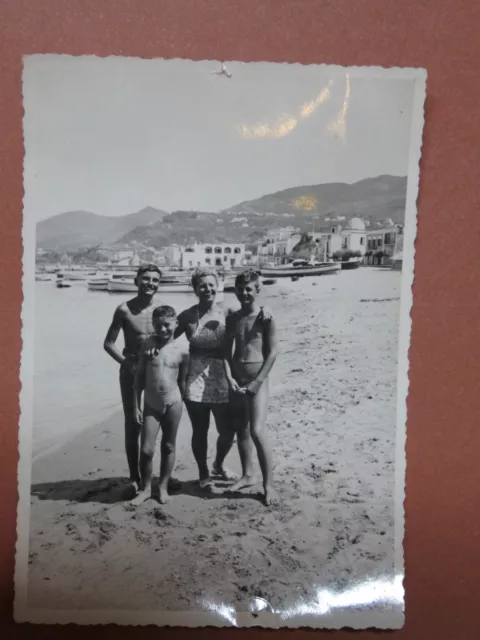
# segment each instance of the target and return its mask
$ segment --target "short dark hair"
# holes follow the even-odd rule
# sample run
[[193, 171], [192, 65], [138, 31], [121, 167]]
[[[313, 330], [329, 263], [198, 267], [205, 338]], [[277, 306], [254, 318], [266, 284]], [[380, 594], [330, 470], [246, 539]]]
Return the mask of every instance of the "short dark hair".
[[258, 290], [260, 283], [260, 271], [252, 269], [247, 269], [238, 274], [235, 279], [235, 286], [248, 284], [251, 283], [256, 284]]
[[173, 307], [166, 305], [161, 305], [163, 306], [156, 307], [153, 312], [152, 316], [153, 320], [161, 318], [170, 319], [176, 319], [177, 317], [176, 311]]
[[200, 280], [204, 277], [210, 276], [214, 277], [218, 285], [219, 280], [218, 273], [214, 269], [206, 267], [200, 267], [195, 270], [191, 277], [191, 283], [194, 290], [195, 290]]
[[144, 273], [149, 272], [154, 272], [158, 273], [160, 277], [162, 276], [162, 272], [158, 266], [152, 263], [147, 263], [149, 264], [144, 264], [139, 267], [137, 271], [136, 278], [137, 279], [141, 277]]

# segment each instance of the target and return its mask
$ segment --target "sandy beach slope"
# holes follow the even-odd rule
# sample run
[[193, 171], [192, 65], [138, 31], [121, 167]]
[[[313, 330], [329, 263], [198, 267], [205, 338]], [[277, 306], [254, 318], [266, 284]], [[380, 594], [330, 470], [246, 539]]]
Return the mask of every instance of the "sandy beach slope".
[[[202, 610], [210, 603], [229, 603], [243, 611], [252, 595], [264, 598], [277, 610], [314, 597], [318, 588], [344, 589], [367, 579], [393, 576], [393, 503], [395, 448], [396, 375], [400, 284], [401, 273], [365, 268], [333, 276], [282, 282], [265, 290], [264, 299], [277, 318], [280, 354], [271, 377], [271, 405], [267, 424], [273, 448], [280, 507], [266, 509], [257, 498], [258, 487], [233, 497], [223, 495], [225, 483], [218, 483], [211, 495], [201, 493], [195, 485], [196, 469], [190, 449], [190, 423], [185, 413], [179, 433], [176, 475], [183, 484], [165, 508], [151, 500], [134, 511], [122, 501], [126, 463], [124, 458], [121, 413], [85, 431], [63, 447], [33, 465], [28, 603], [31, 608], [91, 609]], [[234, 449], [228, 459], [229, 467], [239, 471], [238, 454]], [[213, 457], [214, 431], [212, 427], [210, 456]]]

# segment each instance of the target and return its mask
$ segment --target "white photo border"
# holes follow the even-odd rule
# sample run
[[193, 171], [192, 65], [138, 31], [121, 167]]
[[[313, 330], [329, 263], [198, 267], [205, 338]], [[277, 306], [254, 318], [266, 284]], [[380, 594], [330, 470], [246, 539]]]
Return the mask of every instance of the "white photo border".
[[[396, 430], [394, 554], [395, 576], [391, 583], [364, 582], [345, 593], [319, 592], [317, 601], [308, 606], [302, 605], [291, 611], [268, 612], [264, 611], [238, 612], [229, 604], [204, 603], [205, 610], [196, 612], [150, 611], [29, 609], [27, 601], [29, 541], [34, 379], [34, 338], [35, 222], [22, 216], [22, 239], [23, 243], [21, 332], [22, 346], [20, 369], [21, 390], [19, 396], [20, 401], [17, 528], [16, 555], [14, 580], [15, 586], [14, 621], [41, 624], [63, 624], [94, 625], [101, 624], [197, 627], [209, 626], [222, 627], [241, 627], [292, 628], [305, 627], [329, 629], [351, 628], [356, 629], [372, 628], [387, 629], [402, 628], [404, 621], [404, 559], [403, 544], [405, 523], [404, 510], [405, 491], [407, 402], [409, 383], [409, 357], [413, 295], [415, 244], [417, 229], [417, 200], [419, 188], [419, 166], [421, 157], [427, 72], [421, 68], [348, 67], [333, 65], [304, 65], [293, 63], [225, 61], [226, 69], [230, 64], [261, 65], [281, 65], [326, 68], [332, 73], [349, 74], [350, 78], [411, 80], [415, 82], [413, 101], [407, 183], [400, 310], [397, 390]], [[24, 68], [30, 58], [48, 55], [58, 58], [60, 54], [35, 54], [24, 57]], [[371, 605], [384, 606], [382, 611], [369, 611]], [[217, 69], [221, 62], [202, 60]], [[170, 62], [178, 59], [163, 59]], [[24, 137], [25, 155], [27, 150]], [[80, 56], [94, 58], [98, 56]]]

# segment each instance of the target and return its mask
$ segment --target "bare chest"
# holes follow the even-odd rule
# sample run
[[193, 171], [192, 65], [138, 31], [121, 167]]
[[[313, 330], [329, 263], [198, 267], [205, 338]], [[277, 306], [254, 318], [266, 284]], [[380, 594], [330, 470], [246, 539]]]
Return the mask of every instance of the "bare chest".
[[149, 336], [154, 333], [154, 329], [152, 319], [152, 309], [146, 309], [136, 314], [130, 313], [126, 316], [124, 326], [125, 333], [133, 337], [138, 337]]
[[166, 351], [161, 350], [157, 353], [153, 352], [151, 356], [147, 356], [147, 368], [153, 372], [166, 371], [175, 372], [179, 369], [180, 358], [178, 353], [170, 350]]
[[263, 336], [263, 327], [257, 316], [250, 316], [242, 318], [238, 321], [236, 329], [236, 339], [244, 344], [261, 344]]

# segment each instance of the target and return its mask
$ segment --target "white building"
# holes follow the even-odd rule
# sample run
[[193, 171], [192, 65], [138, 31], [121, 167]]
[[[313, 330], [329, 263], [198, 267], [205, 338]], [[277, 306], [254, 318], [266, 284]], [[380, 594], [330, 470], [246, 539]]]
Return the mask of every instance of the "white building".
[[361, 218], [353, 217], [347, 224], [345, 229], [342, 229], [340, 233], [342, 238], [342, 250], [358, 251], [364, 256], [366, 249], [366, 231], [364, 222]]
[[381, 228], [373, 229], [366, 231], [367, 241], [367, 249], [369, 252], [382, 251], [387, 256], [392, 257], [396, 250], [396, 245], [398, 242], [398, 238], [403, 235], [403, 227], [400, 225], [392, 223], [391, 225]]
[[202, 266], [222, 267], [226, 269], [230, 269], [234, 267], [242, 267], [245, 263], [245, 244], [236, 244], [232, 243], [226, 244], [215, 244], [196, 244], [186, 247], [181, 250], [181, 267], [187, 269]]

